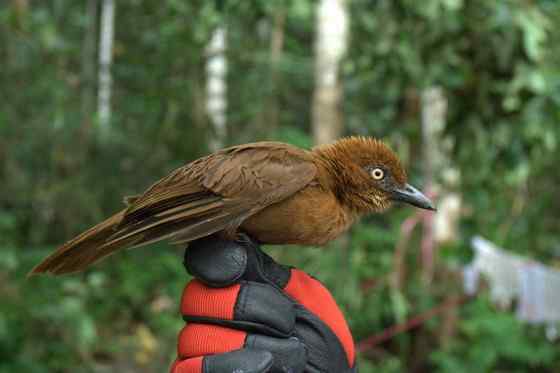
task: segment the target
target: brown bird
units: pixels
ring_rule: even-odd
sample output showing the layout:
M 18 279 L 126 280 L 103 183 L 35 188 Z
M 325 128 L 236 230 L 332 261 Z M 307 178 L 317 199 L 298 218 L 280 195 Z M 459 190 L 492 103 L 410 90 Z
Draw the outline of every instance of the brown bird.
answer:
M 181 245 L 212 234 L 219 234 L 233 240 L 238 233 L 244 233 L 264 244 L 288 244 L 321 245 L 331 241 L 346 230 L 362 215 L 386 210 L 393 201 L 402 201 L 424 209 L 435 210 L 431 201 L 416 189 L 408 184 L 406 175 L 396 155 L 379 140 L 363 137 L 348 137 L 331 144 L 318 146 L 309 151 L 279 142 L 260 142 L 230 147 L 194 161 L 176 170 L 150 187 L 141 195 L 127 198 L 127 207 L 63 245 L 32 270 L 31 274 L 44 273 L 62 274 L 79 271 L 120 249 L 136 247 L 166 239 Z

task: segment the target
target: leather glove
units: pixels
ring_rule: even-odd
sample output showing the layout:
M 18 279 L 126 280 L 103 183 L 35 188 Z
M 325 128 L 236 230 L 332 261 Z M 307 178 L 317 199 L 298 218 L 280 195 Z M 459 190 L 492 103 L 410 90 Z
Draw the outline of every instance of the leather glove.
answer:
M 188 272 L 195 277 L 185 288 L 181 302 L 181 311 L 187 324 L 180 333 L 178 343 L 178 357 L 171 368 L 171 373 L 260 373 L 269 372 L 356 373 L 354 343 L 345 319 L 329 291 L 317 280 L 302 271 L 281 265 L 260 250 L 259 246 L 246 237 L 237 242 L 227 241 L 214 237 L 208 237 L 191 243 L 185 254 L 185 266 Z

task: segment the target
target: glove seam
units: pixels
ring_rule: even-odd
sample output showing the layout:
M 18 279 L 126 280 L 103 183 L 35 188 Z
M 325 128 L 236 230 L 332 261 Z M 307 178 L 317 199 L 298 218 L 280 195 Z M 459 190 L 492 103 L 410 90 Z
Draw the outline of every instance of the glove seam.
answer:
M 193 316 L 183 315 L 183 319 L 186 323 L 205 324 L 215 325 L 233 329 L 242 331 L 265 335 L 277 338 L 289 338 L 294 332 L 285 333 L 273 327 L 267 325 L 249 321 L 216 319 L 215 318 L 200 316 Z
M 207 373 L 213 373 L 210 370 L 209 363 L 207 358 L 203 356 L 202 359 L 202 372 Z
M 246 294 L 249 288 L 248 284 L 245 280 L 240 282 L 241 286 L 241 289 L 234 307 L 234 316 L 239 314 L 243 319 L 246 313 L 246 306 L 248 298 L 249 298 L 247 294 Z

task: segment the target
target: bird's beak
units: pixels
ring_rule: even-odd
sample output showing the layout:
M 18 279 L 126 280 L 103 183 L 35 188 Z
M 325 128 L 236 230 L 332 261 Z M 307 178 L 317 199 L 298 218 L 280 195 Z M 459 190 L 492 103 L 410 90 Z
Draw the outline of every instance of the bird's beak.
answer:
M 432 201 L 428 198 L 421 192 L 409 184 L 405 184 L 404 187 L 395 189 L 393 192 L 392 199 L 396 201 L 404 202 L 417 207 L 424 209 L 435 211 L 437 210 L 434 205 Z

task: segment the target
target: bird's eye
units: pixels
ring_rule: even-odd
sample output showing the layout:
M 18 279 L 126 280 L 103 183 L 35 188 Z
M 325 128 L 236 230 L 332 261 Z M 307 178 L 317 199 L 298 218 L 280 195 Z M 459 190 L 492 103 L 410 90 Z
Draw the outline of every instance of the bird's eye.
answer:
M 371 172 L 372 177 L 376 180 L 379 180 L 383 179 L 385 175 L 384 171 L 380 168 L 374 168 Z

